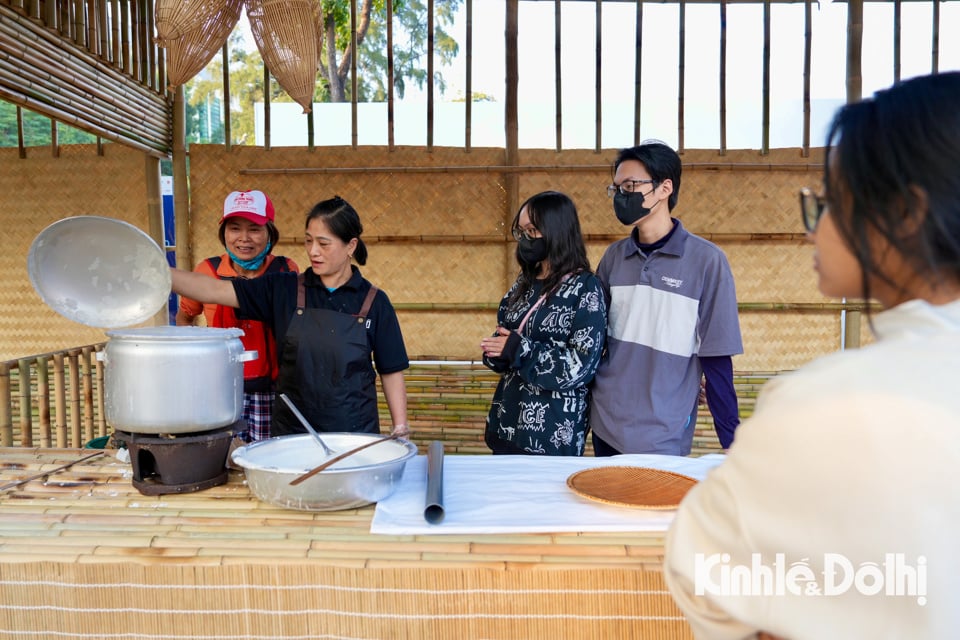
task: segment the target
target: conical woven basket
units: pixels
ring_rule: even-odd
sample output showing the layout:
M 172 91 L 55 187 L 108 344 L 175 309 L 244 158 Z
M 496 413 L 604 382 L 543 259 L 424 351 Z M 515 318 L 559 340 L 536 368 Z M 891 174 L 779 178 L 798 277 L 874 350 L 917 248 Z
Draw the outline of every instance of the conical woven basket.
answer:
M 205 23 L 176 39 L 159 42 L 167 49 L 168 64 L 167 69 L 169 88 L 174 88 L 187 82 L 207 66 L 224 44 L 238 22 L 243 5 L 243 0 L 224 0 L 222 8 Z
M 157 43 L 166 47 L 168 42 L 178 39 L 189 33 L 201 28 L 210 21 L 222 10 L 227 0 L 156 0 L 154 13 L 157 36 Z
M 253 36 L 265 64 L 278 83 L 292 99 L 303 107 L 305 114 L 310 112 L 315 88 L 317 65 L 317 36 L 313 11 L 309 0 L 246 0 L 246 9 Z

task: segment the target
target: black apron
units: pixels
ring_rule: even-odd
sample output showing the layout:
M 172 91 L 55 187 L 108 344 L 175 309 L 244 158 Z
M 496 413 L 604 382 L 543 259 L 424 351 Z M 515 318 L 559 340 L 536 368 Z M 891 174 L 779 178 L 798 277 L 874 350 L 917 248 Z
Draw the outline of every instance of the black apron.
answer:
M 278 393 L 285 393 L 318 432 L 356 432 L 379 433 L 379 422 L 376 387 L 376 375 L 371 360 L 366 331 L 367 317 L 377 291 L 375 285 L 371 287 L 357 316 L 326 309 L 305 308 L 304 276 L 300 273 L 298 281 L 297 307 L 285 336 L 279 368 Z M 271 435 L 278 436 L 307 432 L 285 403 L 277 402 L 274 408 Z

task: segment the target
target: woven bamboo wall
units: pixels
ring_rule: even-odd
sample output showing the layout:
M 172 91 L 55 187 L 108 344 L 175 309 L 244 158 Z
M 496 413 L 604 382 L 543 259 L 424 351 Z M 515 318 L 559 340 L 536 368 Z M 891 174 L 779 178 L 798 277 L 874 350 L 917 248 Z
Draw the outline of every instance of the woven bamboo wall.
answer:
M 298 242 L 305 214 L 314 202 L 338 194 L 354 204 L 361 216 L 371 254 L 362 273 L 383 288 L 398 307 L 409 352 L 414 356 L 477 359 L 479 339 L 494 328 L 496 304 L 516 275 L 512 241 L 507 241 L 507 229 L 514 212 L 506 210 L 505 174 L 495 171 L 470 171 L 462 168 L 503 165 L 502 149 L 435 149 L 429 154 L 418 148 L 365 148 L 271 149 L 245 147 L 228 150 L 218 145 L 191 146 L 192 246 L 194 261 L 221 251 L 215 234 L 223 196 L 233 189 L 261 188 L 274 199 L 282 238 L 280 250 L 305 265 L 306 257 Z M 811 250 L 801 235 L 796 193 L 800 186 L 819 184 L 819 158 L 802 158 L 798 149 L 787 149 L 762 156 L 756 151 L 734 151 L 721 156 L 715 151 L 687 151 L 677 214 L 689 229 L 714 240 L 728 254 L 737 283 L 739 300 L 762 308 L 741 313 L 746 353 L 735 360 L 736 369 L 773 371 L 794 368 L 814 357 L 835 350 L 841 341 L 838 312 L 784 312 L 762 309 L 764 304 L 823 303 L 811 266 Z M 611 239 L 625 235 L 604 192 L 615 152 L 522 150 L 520 164 L 534 168 L 519 175 L 521 199 L 548 188 L 567 193 L 577 202 L 592 264 L 596 264 Z M 436 309 L 436 304 L 467 307 Z M 488 304 L 488 309 L 473 308 L 479 303 Z
M 27 270 L 27 255 L 33 239 L 48 225 L 62 218 L 79 215 L 97 215 L 122 219 L 146 231 L 148 227 L 147 198 L 145 183 L 145 155 L 141 152 L 122 145 L 106 144 L 103 155 L 98 155 L 94 145 L 61 145 L 58 158 L 46 147 L 29 149 L 26 158 L 20 159 L 16 148 L 0 148 L 0 223 L 3 227 L 3 249 L 0 253 L 0 315 L 0 361 L 104 341 L 104 332 L 67 320 L 46 306 L 31 286 Z
M 191 145 L 190 152 L 191 233 L 189 241 L 194 261 L 222 252 L 216 234 L 224 196 L 231 190 L 260 188 L 274 200 L 282 240 L 277 252 L 307 263 L 300 241 L 305 213 L 316 201 L 338 194 L 354 204 L 361 216 L 371 254 L 363 274 L 383 288 L 397 306 L 411 356 L 477 359 L 479 339 L 493 329 L 496 304 L 517 273 L 507 229 L 514 212 L 506 209 L 505 173 L 484 168 L 504 165 L 503 149 L 396 148 L 273 148 Z M 776 311 L 773 304 L 828 302 L 817 292 L 810 247 L 802 241 L 797 203 L 797 188 L 819 183 L 819 158 L 802 158 L 798 149 L 787 149 L 764 156 L 755 151 L 687 151 L 677 214 L 688 228 L 713 240 L 727 252 L 736 278 L 739 302 L 749 307 L 740 314 L 746 353 L 734 360 L 738 371 L 792 369 L 820 354 L 836 350 L 841 338 L 837 311 Z M 93 146 L 64 146 L 58 159 L 47 149 L 33 149 L 21 160 L 14 149 L 0 149 L 0 218 L 6 226 L 6 249 L 0 256 L 0 318 L 0 360 L 101 341 L 104 333 L 63 319 L 44 305 L 31 287 L 25 268 L 30 241 L 48 224 L 67 215 L 94 214 L 121 218 L 147 230 L 143 153 L 108 144 L 100 157 Z M 519 174 L 521 199 L 546 188 L 570 194 L 577 203 L 594 266 L 611 240 L 625 235 L 604 192 L 615 152 L 522 150 L 519 161 L 532 169 Z

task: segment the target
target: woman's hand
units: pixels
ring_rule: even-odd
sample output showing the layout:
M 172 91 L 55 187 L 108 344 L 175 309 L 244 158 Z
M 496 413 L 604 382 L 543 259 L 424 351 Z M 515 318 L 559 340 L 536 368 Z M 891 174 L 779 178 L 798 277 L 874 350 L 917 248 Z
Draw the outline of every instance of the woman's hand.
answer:
M 493 336 L 482 339 L 480 345 L 485 357 L 497 358 L 501 356 L 506 343 L 511 331 L 502 327 L 498 326 Z

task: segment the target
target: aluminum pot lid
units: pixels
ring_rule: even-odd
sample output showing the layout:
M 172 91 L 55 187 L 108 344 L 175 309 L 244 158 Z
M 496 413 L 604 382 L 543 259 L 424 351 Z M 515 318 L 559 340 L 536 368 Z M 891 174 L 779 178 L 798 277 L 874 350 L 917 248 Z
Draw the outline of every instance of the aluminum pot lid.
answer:
M 171 275 L 164 250 L 148 235 L 136 226 L 117 219 L 95 216 L 78 216 L 62 219 L 48 226 L 35 238 L 28 252 L 28 273 L 33 287 L 48 306 L 67 319 L 90 326 L 102 328 L 124 327 L 141 323 L 151 318 L 167 303 L 171 290 Z
M 238 338 L 245 334 L 240 328 L 220 328 L 189 326 L 155 326 L 149 327 L 111 330 L 106 332 L 107 336 L 113 339 L 125 339 L 159 341 L 174 341 L 178 342 L 193 341 L 223 341 Z

